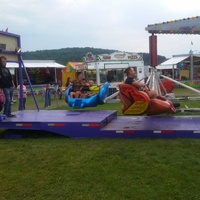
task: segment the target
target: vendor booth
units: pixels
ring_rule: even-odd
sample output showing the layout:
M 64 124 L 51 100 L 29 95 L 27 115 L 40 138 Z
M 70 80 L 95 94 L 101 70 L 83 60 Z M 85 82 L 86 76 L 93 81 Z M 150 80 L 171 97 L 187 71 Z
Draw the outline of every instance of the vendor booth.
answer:
M 89 52 L 84 58 L 84 63 L 87 69 L 85 74 L 87 79 L 91 79 L 97 84 L 101 84 L 107 81 L 109 83 L 110 87 L 116 87 L 117 84 L 124 81 L 125 77 L 124 76 L 124 70 L 128 67 L 134 67 L 135 70 L 137 74 L 137 78 L 139 79 L 143 79 L 149 73 L 148 68 L 148 67 L 144 65 L 143 57 L 140 55 L 136 53 L 116 52 L 115 52 L 111 54 L 107 54 L 93 55 L 93 54 Z
M 61 81 L 62 79 L 61 71 L 65 66 L 55 62 L 54 60 L 24 60 L 24 66 L 25 66 L 31 82 L 34 85 L 50 83 L 53 83 Z M 7 66 L 10 70 L 12 74 L 15 78 L 14 79 L 16 82 L 17 85 L 18 81 L 18 71 L 19 67 L 18 63 L 10 62 L 9 63 L 8 61 Z M 26 85 L 26 78 L 25 74 L 23 74 L 23 78 Z

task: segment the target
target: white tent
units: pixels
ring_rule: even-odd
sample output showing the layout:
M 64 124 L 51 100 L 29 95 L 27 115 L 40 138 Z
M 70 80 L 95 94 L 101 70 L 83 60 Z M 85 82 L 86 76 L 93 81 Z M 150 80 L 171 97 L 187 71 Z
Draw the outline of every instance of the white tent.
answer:
M 57 82 L 57 70 L 59 70 L 60 68 L 60 70 L 65 68 L 66 66 L 55 62 L 55 60 L 23 60 L 23 65 L 24 63 L 25 68 L 49 68 L 54 69 L 55 77 L 55 82 Z M 18 74 L 15 69 L 18 69 L 19 68 L 19 64 L 17 63 L 11 62 L 7 62 L 7 65 L 5 65 L 9 68 L 12 75 L 16 75 L 16 80 L 18 80 Z M 22 67 L 23 69 L 23 66 Z
M 155 68 L 160 69 L 174 69 L 172 68 L 176 69 L 177 68 L 177 64 L 181 62 L 188 61 L 190 62 L 191 58 L 190 59 L 191 55 L 190 54 L 186 54 L 184 55 L 178 55 L 174 56 L 166 61 L 162 63 Z M 193 58 L 193 62 L 195 62 L 200 61 L 200 54 L 192 54 Z
M 181 56 L 173 57 L 170 59 L 160 64 L 163 65 L 174 65 L 185 60 L 185 59 L 189 57 L 188 55 L 184 56 Z
M 53 60 L 23 60 L 24 66 L 27 68 L 47 68 L 45 67 L 54 68 L 65 68 L 65 65 L 62 65 L 57 63 Z M 14 63 L 8 62 L 7 65 L 8 68 L 19 68 L 19 64 L 18 63 Z
M 172 68 L 176 69 L 177 68 L 177 64 L 187 59 L 188 58 L 190 57 L 187 55 L 183 56 L 177 56 L 173 57 L 162 63 L 155 68 L 160 69 L 174 69 Z

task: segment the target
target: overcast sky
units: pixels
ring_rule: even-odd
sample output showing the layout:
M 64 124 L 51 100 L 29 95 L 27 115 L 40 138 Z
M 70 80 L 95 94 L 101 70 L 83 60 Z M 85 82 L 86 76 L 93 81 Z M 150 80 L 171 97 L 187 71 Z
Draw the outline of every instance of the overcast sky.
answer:
M 50 49 L 57 49 L 71 47 L 90 47 L 132 52 L 149 52 L 149 34 L 145 29 L 148 25 L 166 21 L 196 16 L 200 16 L 199 7 L 199 0 L 110 0 L 16 0 L 1 0 L 0 15 L 0 30 L 4 30 L 8 27 L 8 32 L 17 34 L 21 36 L 22 51 L 30 51 Z M 195 52 L 200 53 L 200 35 L 164 35 L 160 34 L 157 36 L 158 44 L 158 54 L 168 57 L 178 54 L 185 54 L 189 52 L 191 48 Z M 193 45 L 190 44 L 192 40 Z

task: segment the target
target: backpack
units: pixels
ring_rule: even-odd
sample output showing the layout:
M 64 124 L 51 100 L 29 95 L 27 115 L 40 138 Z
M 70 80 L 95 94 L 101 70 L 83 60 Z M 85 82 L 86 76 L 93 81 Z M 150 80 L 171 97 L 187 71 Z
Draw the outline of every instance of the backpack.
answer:
M 4 94 L 2 90 L 0 90 L 0 113 L 4 107 L 5 99 L 5 98 Z

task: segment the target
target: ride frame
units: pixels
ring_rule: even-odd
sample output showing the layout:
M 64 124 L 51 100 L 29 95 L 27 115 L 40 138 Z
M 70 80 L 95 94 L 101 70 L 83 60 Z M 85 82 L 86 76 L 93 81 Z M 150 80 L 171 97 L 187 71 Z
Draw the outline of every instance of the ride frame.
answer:
M 164 90 L 164 88 L 160 79 L 160 76 L 173 82 L 197 93 L 200 94 L 200 91 L 186 85 L 166 76 L 162 75 L 159 74 L 156 68 L 158 64 L 157 51 L 157 36 L 154 34 L 200 34 L 200 25 L 199 27 L 200 22 L 200 18 L 198 15 L 197 17 L 185 18 L 181 20 L 176 20 L 172 21 L 172 20 L 165 22 L 161 23 L 157 23 L 153 25 L 149 25 L 144 29 L 147 30 L 150 34 L 151 32 L 151 36 L 149 36 L 149 43 L 150 61 L 151 73 L 148 78 L 147 83 L 151 89 L 155 90 L 158 94 L 158 95 L 162 95 L 160 89 L 159 84 L 160 86 L 160 83 Z M 192 80 L 193 78 L 193 60 L 191 55 L 190 76 Z

